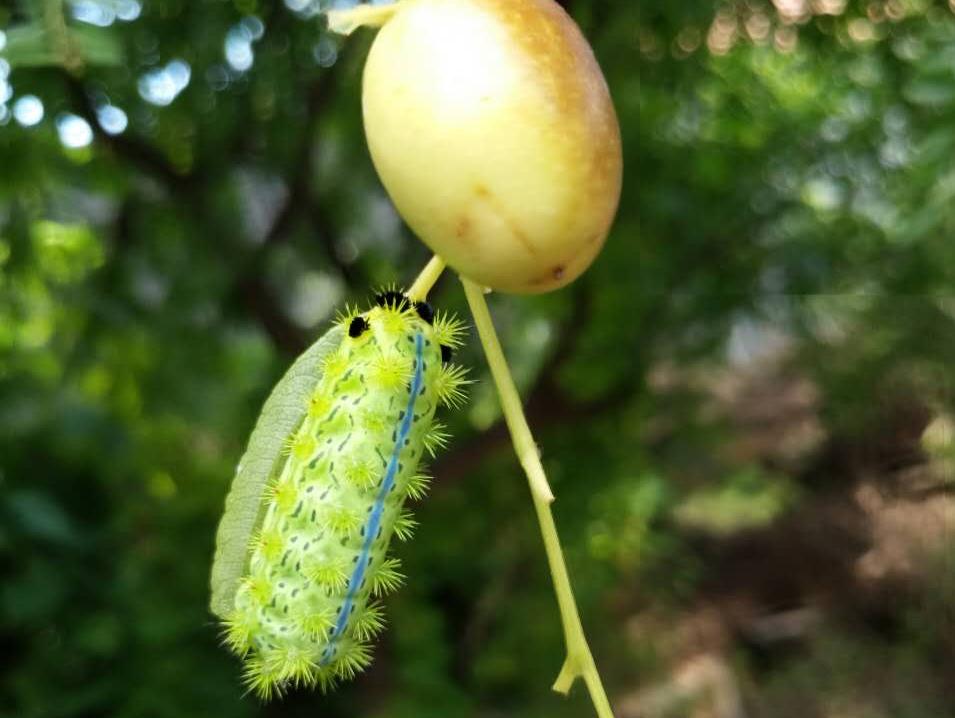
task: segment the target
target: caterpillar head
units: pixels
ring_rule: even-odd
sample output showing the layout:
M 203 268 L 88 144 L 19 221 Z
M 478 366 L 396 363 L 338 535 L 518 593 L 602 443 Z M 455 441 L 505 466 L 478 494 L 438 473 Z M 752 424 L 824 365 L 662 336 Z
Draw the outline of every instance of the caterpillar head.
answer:
M 350 340 L 360 340 L 370 332 L 379 334 L 408 333 L 416 326 L 422 329 L 427 326 L 426 335 L 439 347 L 442 370 L 435 380 L 435 390 L 441 405 L 455 409 L 460 408 L 466 400 L 465 388 L 470 382 L 467 378 L 467 370 L 463 367 L 452 363 L 455 351 L 462 345 L 465 329 L 464 324 L 454 316 L 435 310 L 428 302 L 412 300 L 405 294 L 389 286 L 375 294 L 373 306 L 362 312 L 356 309 L 349 309 L 337 319 Z M 390 370 L 397 373 L 400 367 L 391 365 Z

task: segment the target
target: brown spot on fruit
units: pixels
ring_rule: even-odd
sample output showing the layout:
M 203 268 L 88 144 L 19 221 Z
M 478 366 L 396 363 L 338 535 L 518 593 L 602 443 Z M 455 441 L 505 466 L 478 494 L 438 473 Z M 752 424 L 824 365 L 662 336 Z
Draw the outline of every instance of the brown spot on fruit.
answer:
M 525 248 L 532 255 L 536 254 L 536 250 L 529 238 L 517 224 L 510 218 L 505 218 L 507 221 L 514 236 Z
M 471 219 L 467 216 L 462 216 L 458 221 L 455 227 L 455 236 L 460 239 L 462 239 L 468 236 L 471 230 Z
M 560 286 L 567 275 L 568 269 L 568 263 L 562 262 L 548 270 L 544 273 L 537 276 L 528 282 L 527 286 L 535 291 Z
M 474 193 L 477 198 L 487 204 L 500 219 L 510 230 L 515 239 L 526 249 L 529 254 L 534 255 L 538 254 L 536 248 L 527 234 L 499 200 L 486 185 L 479 183 L 474 185 Z

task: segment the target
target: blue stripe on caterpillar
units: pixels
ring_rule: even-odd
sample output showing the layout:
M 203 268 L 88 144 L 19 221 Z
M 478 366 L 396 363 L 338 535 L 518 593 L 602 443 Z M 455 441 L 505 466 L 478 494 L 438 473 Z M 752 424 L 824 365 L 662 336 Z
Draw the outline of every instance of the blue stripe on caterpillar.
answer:
M 357 564 L 349 580 L 348 592 L 339 616 L 330 634 L 329 642 L 322 653 L 321 666 L 328 665 L 334 653 L 338 637 L 343 634 L 357 591 L 364 586 L 364 574 L 368 564 L 372 542 L 378 538 L 385 498 L 394 487 L 400 454 L 410 431 L 416 403 L 422 390 L 424 363 L 423 351 L 424 341 L 421 332 L 416 332 L 415 337 L 414 375 L 409 391 L 409 398 L 407 408 L 403 416 L 386 472 L 367 523 L 363 530 L 364 542 Z

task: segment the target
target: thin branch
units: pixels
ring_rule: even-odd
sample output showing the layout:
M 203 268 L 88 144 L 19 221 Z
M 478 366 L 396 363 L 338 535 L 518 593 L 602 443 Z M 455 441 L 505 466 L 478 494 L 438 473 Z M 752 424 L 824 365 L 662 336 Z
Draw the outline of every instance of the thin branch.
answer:
M 245 305 L 258 320 L 277 346 L 286 354 L 296 355 L 308 347 L 308 335 L 291 322 L 263 279 L 261 275 L 266 256 L 276 245 L 287 241 L 296 218 L 303 212 L 307 214 L 316 230 L 316 234 L 323 243 L 329 260 L 347 281 L 353 281 L 354 273 L 338 256 L 335 249 L 334 233 L 311 200 L 311 181 L 313 173 L 313 160 L 317 151 L 317 125 L 322 111 L 336 88 L 333 73 L 323 73 L 313 83 L 308 92 L 306 104 L 307 117 L 295 163 L 287 183 L 289 191 L 283 204 L 276 214 L 272 224 L 266 232 L 261 247 L 246 261 L 247 268 L 237 280 L 236 289 L 243 297 Z
M 533 503 L 539 522 L 548 564 L 553 581 L 565 637 L 566 655 L 562 668 L 553 686 L 553 690 L 566 694 L 578 676 L 586 683 L 595 710 L 599 718 L 612 718 L 609 702 L 583 630 L 550 505 L 554 500 L 541 462 L 538 448 L 532 435 L 491 318 L 482 290 L 476 285 L 462 277 L 462 283 L 497 391 L 501 405 L 513 442 L 515 451 L 528 479 Z
M 276 245 L 287 239 L 292 224 L 299 213 L 307 213 L 325 247 L 328 259 L 349 282 L 354 279 L 353 272 L 338 256 L 335 250 L 334 233 L 322 219 L 322 215 L 311 201 L 311 181 L 318 121 L 336 86 L 334 73 L 324 72 L 311 84 L 306 97 L 306 120 L 299 149 L 295 154 L 295 163 L 288 179 L 289 192 L 285 202 L 278 212 L 260 248 L 240 261 L 241 268 L 230 297 L 239 296 L 241 302 L 285 354 L 297 354 L 308 345 L 308 336 L 290 320 L 261 275 L 267 253 Z M 60 75 L 67 91 L 72 111 L 87 121 L 98 145 L 157 181 L 167 190 L 189 205 L 198 203 L 198 193 L 210 178 L 209 173 L 199 170 L 187 171 L 178 169 L 161 151 L 129 134 L 113 135 L 105 132 L 99 123 L 95 104 L 81 77 L 61 69 Z
M 434 255 L 407 292 L 408 296 L 411 300 L 422 301 L 426 300 L 427 296 L 446 268 L 446 264 L 438 255 Z
M 593 308 L 591 295 L 585 282 L 576 285 L 571 300 L 572 312 L 561 325 L 560 332 L 547 360 L 543 364 L 532 387 L 526 393 L 525 410 L 529 422 L 542 431 L 551 426 L 579 422 L 615 411 L 629 404 L 643 377 L 635 374 L 622 384 L 600 397 L 586 401 L 576 401 L 568 396 L 558 381 L 558 377 L 569 359 L 574 356 L 581 336 L 580 328 L 588 323 Z M 489 455 L 506 449 L 509 443 L 507 428 L 502 417 L 488 429 L 460 442 L 455 442 L 451 450 L 444 453 L 431 470 L 441 479 L 437 486 L 444 486 L 462 478 Z
M 314 81 L 308 91 L 306 103 L 306 120 L 299 148 L 295 154 L 296 162 L 289 177 L 288 184 L 289 190 L 285 202 L 276 215 L 272 225 L 266 233 L 263 245 L 267 247 L 283 240 L 287 235 L 296 216 L 309 206 L 313 161 L 316 151 L 315 137 L 321 112 L 336 88 L 335 75 L 326 71 Z M 331 233 L 320 232 L 320 236 L 324 237 Z
M 81 79 L 63 70 L 61 76 L 64 82 L 73 112 L 84 119 L 93 131 L 95 140 L 106 149 L 146 174 L 158 180 L 166 187 L 172 191 L 188 192 L 199 181 L 192 173 L 180 171 L 159 151 L 147 143 L 138 140 L 128 134 L 112 135 L 105 132 L 98 120 L 95 106 L 84 84 Z
M 291 356 L 296 356 L 304 351 L 309 345 L 309 335 L 290 320 L 270 289 L 258 274 L 250 273 L 236 284 L 235 291 L 250 314 L 255 317 L 277 347 L 284 353 Z

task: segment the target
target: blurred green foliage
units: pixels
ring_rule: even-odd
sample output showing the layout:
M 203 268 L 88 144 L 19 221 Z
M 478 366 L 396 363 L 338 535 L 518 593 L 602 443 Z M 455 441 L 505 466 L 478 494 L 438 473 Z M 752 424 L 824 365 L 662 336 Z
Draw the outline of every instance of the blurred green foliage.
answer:
M 436 491 L 421 507 L 417 538 L 399 551 L 411 580 L 388 605 L 390 623 L 370 672 L 328 697 L 301 693 L 265 708 L 241 694 L 238 664 L 221 647 L 207 604 L 214 531 L 237 460 L 262 402 L 276 380 L 346 301 L 363 301 L 378 283 L 410 281 L 429 256 L 397 219 L 372 170 L 360 123 L 360 73 L 370 33 L 343 42 L 324 33 L 315 0 L 192 2 L 181 0 L 45 0 L 0 7 L 0 645 L 0 715 L 21 717 L 314 715 L 413 718 L 460 716 L 581 717 L 591 710 L 580 686 L 567 701 L 548 691 L 562 661 L 561 632 L 533 512 L 474 343 L 461 354 L 478 379 L 469 408 L 452 419 L 455 442 L 435 466 Z M 816 570 L 793 529 L 828 513 L 834 496 L 850 505 L 854 483 L 885 466 L 827 458 L 825 447 L 787 464 L 732 449 L 755 431 L 711 410 L 711 383 L 761 354 L 774 335 L 786 338 L 788 368 L 816 386 L 820 422 L 829 446 L 893 446 L 896 415 L 951 415 L 955 344 L 955 7 L 930 0 L 652 1 L 565 2 L 592 41 L 615 98 L 623 131 L 627 174 L 619 218 L 604 254 L 583 278 L 557 295 L 491 300 L 558 498 L 555 511 L 593 651 L 621 715 L 636 716 L 634 698 L 678 668 L 670 643 L 684 617 L 734 591 L 752 598 L 765 578 L 752 554 L 734 574 L 733 542 L 754 534 L 756 555 L 779 547 L 783 572 L 819 579 L 822 588 L 773 590 L 766 611 L 806 604 L 821 613 L 823 629 L 778 652 L 735 632 L 723 646 L 742 687 L 748 715 L 936 718 L 955 713 L 949 685 L 955 664 L 951 561 L 935 561 L 928 582 L 905 580 L 877 609 L 859 608 L 857 585 Z M 437 288 L 436 304 L 463 313 L 462 293 L 449 276 Z M 761 396 L 768 415 L 783 411 L 780 391 Z M 826 535 L 823 542 L 861 554 L 868 548 Z M 690 715 L 678 700 L 669 715 Z

